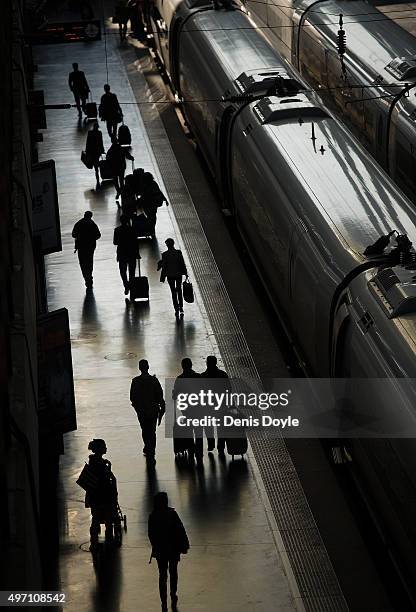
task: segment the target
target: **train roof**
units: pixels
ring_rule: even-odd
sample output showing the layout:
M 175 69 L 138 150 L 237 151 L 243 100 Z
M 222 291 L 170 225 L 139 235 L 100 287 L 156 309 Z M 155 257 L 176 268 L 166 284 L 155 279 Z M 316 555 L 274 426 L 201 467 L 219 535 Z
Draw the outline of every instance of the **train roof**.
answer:
M 238 78 L 244 72 L 257 70 L 261 72 L 269 68 L 274 68 L 282 66 L 288 71 L 294 71 L 289 66 L 265 40 L 254 27 L 252 23 L 242 11 L 212 11 L 196 13 L 188 19 L 183 28 L 182 37 L 187 31 L 191 37 L 197 33 L 199 37 L 198 43 L 204 38 L 208 46 L 215 52 L 219 63 L 231 82 Z
M 339 29 L 339 15 L 343 14 L 344 28 L 346 35 L 346 55 L 367 78 L 370 84 L 381 77 L 386 84 L 416 82 L 416 39 L 396 22 L 386 16 L 366 2 L 345 0 L 328 0 L 314 6 L 307 13 L 306 18 L 335 48 L 337 41 L 337 33 Z M 311 5 L 311 0 L 303 0 L 299 3 L 293 3 L 293 7 L 300 15 Z
M 289 99 L 270 97 L 251 104 L 250 108 L 258 123 L 262 124 L 268 137 L 269 143 L 262 142 L 269 165 L 273 159 L 270 144 L 278 149 L 284 167 L 290 169 L 284 179 L 284 187 L 291 190 L 290 196 L 299 207 L 299 216 L 310 225 L 309 230 L 328 237 L 335 235 L 358 261 L 362 259 L 364 250 L 381 236 L 395 229 L 407 235 L 416 246 L 416 212 L 413 205 L 400 191 L 388 176 L 345 128 L 322 109 L 313 104 L 306 94 L 298 94 Z M 332 228 L 331 235 L 324 229 L 321 233 L 322 222 L 317 220 L 317 211 L 320 218 L 325 217 L 325 226 Z

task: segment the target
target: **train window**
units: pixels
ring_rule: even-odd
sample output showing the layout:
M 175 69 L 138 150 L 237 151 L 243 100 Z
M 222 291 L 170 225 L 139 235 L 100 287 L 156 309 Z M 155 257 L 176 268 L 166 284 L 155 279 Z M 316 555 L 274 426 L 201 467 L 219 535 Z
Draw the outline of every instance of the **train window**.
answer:
M 414 186 L 414 177 L 416 173 L 416 159 L 412 153 L 410 146 L 410 143 L 404 140 L 396 140 L 396 175 L 404 184 L 411 188 Z

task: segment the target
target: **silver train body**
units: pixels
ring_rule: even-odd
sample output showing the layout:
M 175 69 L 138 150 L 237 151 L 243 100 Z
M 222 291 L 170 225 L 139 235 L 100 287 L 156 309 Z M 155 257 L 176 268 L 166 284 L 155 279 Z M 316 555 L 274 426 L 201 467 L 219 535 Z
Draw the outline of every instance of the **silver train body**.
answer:
M 284 0 L 259 2 L 255 0 L 246 0 L 245 5 L 259 26 L 269 26 L 264 30 L 276 50 L 286 57 L 290 62 L 314 88 L 321 89 L 321 97 L 355 133 L 370 152 L 410 198 L 416 203 L 416 39 L 402 27 L 400 13 L 395 13 L 391 7 L 386 11 L 392 20 L 363 0 Z M 338 46 L 339 14 L 342 14 L 346 36 L 346 52 L 344 58 L 346 72 L 343 76 Z
M 395 228 L 416 244 L 416 212 L 414 206 L 353 136 L 322 105 L 314 94 L 304 90 L 288 95 L 264 96 L 276 74 L 291 86 L 297 78 L 287 64 L 250 25 L 250 20 L 240 11 L 214 11 L 205 6 L 195 8 L 182 2 L 171 14 L 170 33 L 176 32 L 163 49 L 167 59 L 166 67 L 182 100 L 186 117 L 228 206 L 233 210 L 237 224 L 265 286 L 301 356 L 306 371 L 314 377 L 365 378 L 416 377 L 416 285 L 413 272 L 400 265 L 389 266 L 383 259 L 364 257 L 364 249 Z M 416 503 L 416 440 L 352 440 L 349 447 L 354 466 L 363 478 L 365 492 L 387 536 L 408 569 L 407 583 L 414 583 L 416 572 L 413 561 L 416 539 L 415 517 Z M 414 395 L 402 397 L 398 391 L 397 404 L 415 407 Z M 256 101 L 237 97 L 251 95 L 260 96 Z

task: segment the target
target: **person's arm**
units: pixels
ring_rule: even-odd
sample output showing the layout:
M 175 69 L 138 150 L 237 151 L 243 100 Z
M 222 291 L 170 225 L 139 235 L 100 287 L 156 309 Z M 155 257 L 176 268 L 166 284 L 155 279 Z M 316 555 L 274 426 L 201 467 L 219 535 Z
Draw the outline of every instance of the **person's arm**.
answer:
M 181 260 L 181 265 L 183 270 L 183 274 L 186 276 L 188 276 L 187 269 L 183 256 L 182 252 L 180 252 Z
M 90 90 L 87 80 L 85 76 L 85 73 L 83 73 L 83 80 L 85 88 L 88 93 L 90 92 Z
M 113 245 L 119 246 L 117 245 L 119 244 L 117 228 L 114 229 L 113 240 Z
M 130 161 L 134 161 L 134 157 L 131 154 L 127 149 L 123 149 L 123 151 L 125 155 L 126 158 L 132 160 Z
M 76 223 L 73 228 L 72 235 L 72 237 L 76 239 L 78 235 L 78 223 Z
M 68 79 L 68 85 L 70 90 L 73 91 L 73 84 L 72 77 L 72 73 L 70 73 Z
M 95 224 L 96 231 L 95 234 L 96 240 L 100 239 L 101 237 L 101 233 L 97 225 Z
M 166 408 L 165 403 L 163 396 L 163 390 L 160 383 L 157 378 L 155 380 L 157 384 L 157 392 L 159 409 L 158 420 L 158 425 L 160 425 Z

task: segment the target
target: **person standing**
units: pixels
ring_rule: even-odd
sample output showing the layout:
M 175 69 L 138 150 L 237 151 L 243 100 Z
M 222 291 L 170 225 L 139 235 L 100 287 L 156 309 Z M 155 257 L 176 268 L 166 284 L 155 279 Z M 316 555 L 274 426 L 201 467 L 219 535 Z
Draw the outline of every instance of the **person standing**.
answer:
M 124 185 L 124 179 L 126 168 L 126 157 L 134 162 L 134 158 L 127 149 L 123 148 L 117 141 L 117 137 L 113 134 L 112 139 L 112 144 L 108 151 L 107 150 L 106 158 L 110 166 L 113 178 L 114 185 L 116 189 L 116 201 L 120 198 Z
M 92 274 L 93 270 L 93 259 L 96 246 L 96 242 L 101 236 L 101 234 L 98 227 L 92 219 L 93 213 L 90 211 L 86 211 L 83 218 L 75 224 L 72 232 L 72 236 L 75 240 L 75 253 L 77 250 L 81 271 L 84 278 L 87 289 L 91 289 L 93 285 L 93 278 Z
M 155 375 L 151 376 L 149 373 L 149 364 L 147 360 L 143 359 L 139 361 L 139 369 L 141 374 L 132 379 L 130 391 L 130 400 L 137 414 L 141 429 L 144 446 L 143 453 L 146 457 L 148 464 L 153 465 L 156 463 L 155 457 L 156 441 L 156 427 L 160 424 L 165 412 L 165 404 L 162 387 Z
M 224 371 L 218 368 L 217 363 L 217 358 L 213 355 L 211 355 L 206 358 L 206 370 L 200 374 L 202 378 L 215 379 L 224 379 L 221 381 L 215 381 L 215 389 L 212 389 L 213 380 L 210 385 L 210 388 L 217 393 L 222 393 L 231 392 L 231 386 L 228 374 Z M 208 441 L 208 452 L 214 450 L 215 446 L 214 429 L 211 427 L 205 429 Z M 224 455 L 225 449 L 225 438 L 219 435 L 217 441 L 217 450 L 220 455 Z
M 128 5 L 128 0 L 117 0 L 114 10 L 115 22 L 117 22 L 119 26 L 120 43 L 125 42 L 127 37 L 127 25 L 130 18 L 130 9 Z
M 123 282 L 125 295 L 128 294 L 131 284 L 134 279 L 136 266 L 136 258 L 140 259 L 139 247 L 139 243 L 131 226 L 127 215 L 123 214 L 120 217 L 120 226 L 116 227 L 114 231 L 113 244 L 117 246 L 117 259 L 119 266 L 120 275 Z M 129 273 L 127 280 L 127 268 Z
M 99 163 L 100 157 L 104 152 L 103 138 L 101 130 L 99 130 L 99 126 L 98 122 L 94 122 L 92 129 L 88 131 L 85 152 L 86 150 L 87 159 L 89 159 L 94 168 L 96 177 L 96 189 L 97 191 L 100 187 Z
M 109 84 L 105 84 L 104 89 L 105 93 L 102 95 L 99 107 L 99 115 L 102 121 L 106 121 L 107 129 L 110 138 L 117 135 L 117 125 L 122 121 L 123 115 L 117 96 L 109 90 L 111 89 Z
M 171 291 L 173 304 L 176 318 L 183 318 L 184 314 L 183 309 L 182 280 L 182 276 L 187 276 L 187 270 L 181 250 L 174 249 L 174 240 L 171 238 L 167 238 L 165 242 L 168 250 L 162 253 L 162 258 L 158 263 L 158 270 L 161 270 L 160 282 L 164 282 L 167 278 Z
M 68 84 L 70 89 L 73 93 L 75 101 L 79 116 L 81 118 L 83 110 L 85 112 L 86 103 L 90 90 L 85 75 L 83 71 L 79 70 L 78 63 L 72 63 L 73 71 L 69 75 L 68 80 Z
M 140 193 L 141 195 L 138 202 L 138 206 L 142 208 L 147 217 L 152 233 L 152 237 L 155 237 L 155 230 L 157 219 L 157 209 L 162 205 L 165 200 L 168 206 L 167 200 L 151 173 L 145 172 L 142 177 L 140 188 Z
M 177 567 L 180 560 L 180 555 L 187 553 L 190 547 L 189 540 L 182 522 L 174 509 L 168 506 L 168 497 L 166 492 L 159 492 L 154 497 L 154 503 L 153 510 L 148 519 L 148 535 L 152 548 L 151 559 L 156 558 L 158 564 L 159 574 L 159 590 L 161 602 L 162 612 L 168 612 L 167 595 L 167 587 L 168 569 L 170 580 L 170 593 L 172 606 L 172 610 L 176 612 L 178 599 L 177 593 L 178 579 L 178 574 Z

